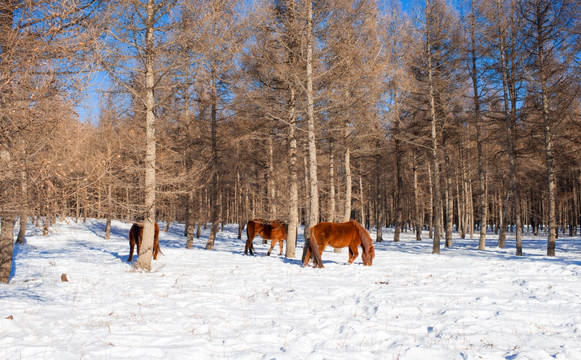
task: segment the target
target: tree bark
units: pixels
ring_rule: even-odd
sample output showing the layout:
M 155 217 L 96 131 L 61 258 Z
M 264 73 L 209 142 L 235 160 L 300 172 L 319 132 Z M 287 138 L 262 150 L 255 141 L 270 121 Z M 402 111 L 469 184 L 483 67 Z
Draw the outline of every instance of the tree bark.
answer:
M 344 210 L 343 221 L 345 222 L 351 220 L 351 209 L 352 187 L 352 177 L 350 163 L 350 149 L 348 145 L 349 128 L 348 121 L 345 125 L 344 135 L 345 139 L 344 159 L 345 181 L 345 189 L 344 206 Z
M 395 114 L 394 134 L 395 158 L 396 192 L 394 196 L 395 218 L 394 242 L 400 242 L 400 234 L 402 226 L 402 212 L 401 199 L 403 196 L 402 162 L 400 134 L 400 121 L 399 114 Z
M 376 239 L 376 242 L 383 242 L 383 227 L 382 210 L 383 206 L 382 199 L 382 191 L 380 188 L 380 178 L 381 170 L 380 172 L 381 164 L 381 155 L 379 152 L 381 147 L 379 141 L 376 144 L 376 151 L 378 152 L 375 156 L 375 190 L 376 192 L 375 209 Z
M 0 223 L 1 228 L 0 229 L 0 282 L 5 283 L 9 283 L 12 266 L 13 251 L 14 233 L 14 217 L 3 213 Z
M 289 90 L 289 130 L 289 154 L 290 164 L 289 168 L 290 172 L 290 189 L 289 200 L 290 204 L 288 229 L 287 234 L 287 244 L 285 256 L 288 258 L 294 258 L 296 254 L 297 235 L 299 222 L 298 209 L 299 202 L 298 191 L 298 178 L 296 124 L 296 106 L 295 91 L 292 86 Z
M 413 176 L 414 198 L 415 227 L 416 237 L 416 241 L 421 241 L 421 235 L 423 222 L 422 215 L 423 211 L 420 211 L 420 201 L 418 181 L 417 162 L 417 156 L 414 150 L 413 157 L 413 161 L 412 168 Z
M 478 250 L 485 250 L 486 229 L 488 218 L 488 202 L 486 188 L 486 171 L 484 159 L 482 133 L 481 125 L 482 121 L 480 107 L 480 97 L 478 85 L 478 72 L 477 61 L 478 61 L 476 45 L 476 13 L 474 1 L 471 2 L 471 18 L 470 35 L 471 47 L 470 52 L 471 62 L 470 73 L 472 82 L 473 94 L 473 101 L 476 132 L 477 155 L 479 190 L 479 198 L 480 230 L 479 243 Z
M 335 183 L 334 158 L 334 150 L 332 145 L 330 149 L 329 160 L 330 196 L 329 212 L 328 221 L 330 222 L 334 222 L 336 217 L 336 203 L 335 199 L 336 195 Z
M 219 230 L 221 204 L 218 200 L 218 165 L 217 132 L 217 84 L 215 76 L 215 69 L 212 70 L 211 99 L 211 136 L 212 158 L 212 177 L 210 195 L 211 217 L 211 222 L 212 224 L 210 234 L 205 248 L 209 250 L 213 249 L 215 242 L 216 236 Z
M 143 237 L 139 256 L 136 265 L 139 269 L 150 270 L 153 253 L 154 225 L 155 221 L 156 176 L 155 169 L 156 157 L 155 118 L 154 110 L 155 106 L 154 89 L 155 85 L 154 62 L 154 35 L 155 13 L 155 0 L 148 0 L 147 7 L 147 17 L 145 25 L 145 77 L 146 87 L 145 91 L 146 123 L 146 144 L 145 167 L 145 213 Z
M 313 16 L 312 1 L 307 1 L 307 23 L 306 76 L 307 116 L 308 157 L 309 159 L 309 186 L 310 190 L 309 215 L 309 225 L 313 226 L 317 224 L 319 220 L 319 207 L 318 184 L 317 169 L 316 146 L 315 120 L 314 109 L 313 74 L 313 51 L 314 43 Z M 306 254 L 306 246 L 309 246 L 308 241 L 305 241 L 305 246 L 302 259 L 304 264 L 304 258 Z
M 427 67 L 428 77 L 430 118 L 431 120 L 431 139 L 432 147 L 431 152 L 433 168 L 433 194 L 435 211 L 434 224 L 433 248 L 432 253 L 436 254 L 440 254 L 440 231 L 441 227 L 440 223 L 442 216 L 442 206 L 441 202 L 439 166 L 438 151 L 438 138 L 437 134 L 438 122 L 436 112 L 434 82 L 431 46 L 431 38 L 429 18 L 429 0 L 426 0 L 426 45 Z

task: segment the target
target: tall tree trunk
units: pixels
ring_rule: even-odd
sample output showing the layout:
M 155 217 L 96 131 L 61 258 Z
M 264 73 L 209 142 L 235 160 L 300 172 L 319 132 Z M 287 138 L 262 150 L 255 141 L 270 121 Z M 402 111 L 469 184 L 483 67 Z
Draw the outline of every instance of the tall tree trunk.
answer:
M 430 117 L 431 121 L 431 139 L 432 147 L 431 152 L 433 167 L 433 194 L 435 211 L 436 211 L 434 218 L 434 227 L 433 248 L 432 253 L 436 254 L 440 254 L 440 235 L 442 212 L 442 208 L 440 188 L 440 177 L 438 153 L 438 138 L 437 134 L 438 122 L 436 111 L 434 81 L 431 47 L 430 37 L 431 38 L 429 21 L 427 21 L 426 28 L 426 45 L 427 67 L 428 77 Z M 426 19 L 429 19 L 429 0 L 426 0 Z
M 443 146 L 446 178 L 445 200 L 446 214 L 445 222 L 446 226 L 445 237 L 445 247 L 449 248 L 452 246 L 453 216 L 453 200 L 452 181 L 450 161 L 447 141 L 446 139 Z
M 287 244 L 285 256 L 288 258 L 294 258 L 296 254 L 297 237 L 299 221 L 298 208 L 299 208 L 298 185 L 297 143 L 296 132 L 296 106 L 295 91 L 292 86 L 289 90 L 289 154 L 290 164 L 289 168 L 290 174 L 290 200 L 289 221 L 287 235 Z
M 26 200 L 28 197 L 28 191 L 27 187 L 28 181 L 27 174 L 24 170 L 21 173 L 21 181 L 20 185 L 21 197 L 25 202 L 23 208 L 20 213 L 20 223 L 19 232 L 16 241 L 16 243 L 20 244 L 24 244 L 26 232 L 28 216 L 28 205 Z
M 186 249 L 192 249 L 194 241 L 193 240 L 195 224 L 193 217 L 193 213 L 192 209 L 194 200 L 194 195 L 192 191 L 189 191 L 187 195 L 186 221 Z
M 311 225 L 309 224 L 310 218 L 310 210 L 309 203 L 310 199 L 309 192 L 310 191 L 309 186 L 309 175 L 308 160 L 305 156 L 303 159 L 304 175 L 304 203 L 305 211 L 304 224 L 305 222 L 304 231 L 304 238 L 306 242 L 309 236 L 309 230 Z
M 434 211 L 434 207 L 433 186 L 433 178 L 431 169 L 431 165 L 429 163 L 427 164 L 429 183 L 429 225 L 428 223 L 429 238 L 433 239 L 433 229 Z
M 362 177 L 360 174 L 359 179 L 360 198 L 361 210 L 361 223 L 365 228 L 365 223 L 366 223 L 365 219 L 364 202 L 364 195 L 363 186 Z
M 10 278 L 13 254 L 14 230 L 14 216 L 7 207 L 9 207 L 9 200 L 12 196 L 8 188 L 9 186 L 8 175 L 4 175 L 0 180 L 0 209 L 2 209 L 0 216 L 0 283 L 8 283 Z M 15 1 L 3 0 L 0 3 L 0 65 L 12 64 L 13 60 L 11 59 L 13 36 L 12 28 L 14 19 Z M 2 137 L 0 137 L 0 161 L 8 164 L 11 160 L 11 143 L 10 134 L 5 133 L 4 129 L 2 129 Z M 11 94 L 10 81 L 3 76 L 9 77 L 10 68 L 6 73 L 0 72 L 0 83 L 8 83 L 0 94 L 0 107 L 6 109 L 8 104 L 13 101 Z M 10 116 L 3 111 L 0 115 L 0 126 L 9 120 L 5 117 Z
M 545 19 L 546 14 L 541 12 L 537 6 L 536 18 L 537 32 L 538 39 L 536 39 L 537 47 L 538 64 L 541 88 L 542 111 L 545 152 L 546 178 L 548 208 L 548 224 L 549 228 L 547 246 L 547 256 L 555 256 L 556 239 L 557 235 L 556 210 L 556 179 L 553 165 L 554 159 L 553 142 L 553 126 L 549 111 L 550 107 L 547 86 L 547 75 L 545 71 L 546 64 L 545 51 L 545 40 L 544 36 L 547 31 L 544 27 L 546 23 L 547 19 Z
M 110 239 L 110 235 L 112 219 L 113 215 L 112 212 L 112 185 L 110 182 L 107 187 L 107 210 L 106 219 L 105 236 L 105 240 L 109 240 Z
M 344 210 L 343 221 L 345 222 L 351 220 L 351 210 L 352 188 L 352 178 L 350 162 L 350 149 L 348 145 L 349 127 L 348 121 L 345 126 L 344 134 L 345 140 L 344 160 L 345 182 Z
M 395 157 L 396 187 L 396 192 L 394 196 L 395 218 L 394 241 L 399 243 L 400 239 L 400 234 L 402 226 L 402 220 L 403 212 L 401 204 L 401 198 L 403 198 L 403 189 L 402 166 L 401 141 L 400 140 L 400 119 L 397 113 L 395 117 L 394 132 Z
M 351 219 L 352 203 L 352 173 L 350 164 L 350 160 L 349 133 L 349 123 L 346 119 L 344 126 L 344 162 L 345 180 L 345 184 L 344 207 L 343 222 L 349 221 Z M 343 249 L 339 248 L 334 248 L 334 253 L 341 253 Z
M 413 156 L 413 161 L 412 168 L 413 176 L 414 198 L 414 206 L 415 224 L 416 240 L 421 242 L 421 237 L 422 227 L 423 223 L 422 216 L 423 211 L 420 211 L 420 198 L 418 182 L 417 161 L 417 155 L 414 149 Z
M 471 62 L 470 73 L 472 82 L 473 94 L 473 100 L 476 130 L 477 158 L 479 188 L 478 195 L 479 200 L 480 230 L 479 243 L 478 250 L 485 250 L 486 231 L 486 227 L 488 219 L 488 204 L 486 188 L 486 171 L 484 159 L 483 148 L 482 130 L 481 126 L 482 120 L 480 108 L 480 95 L 478 87 L 478 70 L 477 63 L 478 59 L 476 49 L 476 13 L 474 1 L 472 1 L 471 6 L 472 15 L 471 18 L 471 27 L 470 31 L 471 51 L 470 50 Z
M 212 85 L 211 124 L 211 135 L 212 157 L 212 175 L 210 199 L 211 215 L 211 219 L 210 220 L 212 224 L 210 234 L 205 248 L 209 250 L 213 249 L 217 233 L 218 233 L 220 222 L 221 203 L 218 198 L 218 168 L 217 129 L 217 85 L 215 77 L 215 72 L 212 73 Z
M 314 106 L 313 79 L 313 50 L 314 44 L 313 15 L 312 2 L 308 0 L 307 9 L 307 23 L 306 76 L 307 116 L 308 158 L 309 156 L 309 185 L 310 189 L 309 216 L 309 225 L 313 226 L 319 222 L 319 205 L 318 184 L 317 169 L 315 125 Z M 302 258 L 304 260 L 308 243 L 306 240 Z
M 274 177 L 274 159 L 273 138 L 274 134 L 269 134 L 268 141 L 268 179 L 267 183 L 268 189 L 269 209 L 271 219 L 278 219 L 276 199 L 276 193 Z
M 145 33 L 145 67 L 146 97 L 145 101 L 146 113 L 146 144 L 145 167 L 145 209 L 146 209 L 142 242 L 136 266 L 141 269 L 150 270 L 153 252 L 155 214 L 156 182 L 155 166 L 156 162 L 155 112 L 155 104 L 154 89 L 155 85 L 154 62 L 154 34 L 155 12 L 155 0 L 148 0 L 147 7 L 147 15 Z
M 10 279 L 10 275 L 12 267 L 13 248 L 14 236 L 14 217 L 7 214 L 2 214 L 0 221 L 0 283 L 8 283 Z
M 334 161 L 335 163 L 334 156 L 334 150 L 332 145 L 330 149 L 329 160 L 329 166 L 330 196 L 329 212 L 328 219 L 329 222 L 334 222 L 336 217 L 336 197 L 335 180 Z
M 268 166 L 267 179 L 267 189 L 268 209 L 269 219 L 278 219 L 277 212 L 275 191 L 274 172 L 274 159 L 273 138 L 274 134 L 269 134 L 267 142 L 267 162 Z M 262 244 L 267 244 L 269 240 L 265 239 L 262 239 Z
M 376 242 L 383 242 L 383 226 L 382 211 L 383 207 L 382 200 L 382 193 L 384 193 L 380 190 L 381 164 L 381 154 L 379 153 L 381 146 L 379 142 L 377 142 L 376 147 L 376 151 L 378 152 L 375 156 L 375 189 L 376 193 L 375 208 Z

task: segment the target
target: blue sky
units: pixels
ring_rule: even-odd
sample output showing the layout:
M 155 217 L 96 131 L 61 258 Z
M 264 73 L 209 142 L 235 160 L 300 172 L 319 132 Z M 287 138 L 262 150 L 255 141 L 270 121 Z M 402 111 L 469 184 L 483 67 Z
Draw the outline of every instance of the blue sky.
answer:
M 82 122 L 91 122 L 95 124 L 98 122 L 99 114 L 99 105 L 101 92 L 108 89 L 109 85 L 106 74 L 102 72 L 94 74 L 91 80 L 85 95 L 81 102 L 77 105 L 76 110 Z M 411 0 L 401 0 L 402 10 L 405 11 L 410 11 L 413 1 Z M 384 0 L 380 0 L 380 3 L 387 2 Z

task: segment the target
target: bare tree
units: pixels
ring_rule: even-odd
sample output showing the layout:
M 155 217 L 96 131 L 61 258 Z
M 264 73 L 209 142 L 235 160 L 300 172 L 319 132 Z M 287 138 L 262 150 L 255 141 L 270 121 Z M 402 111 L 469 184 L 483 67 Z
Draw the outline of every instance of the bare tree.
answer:
M 115 82 L 129 93 L 135 103 L 136 114 L 145 123 L 144 186 L 144 229 L 143 240 L 136 267 L 147 270 L 151 269 L 153 248 L 154 224 L 156 220 L 156 110 L 161 100 L 155 94 L 161 84 L 161 80 L 177 68 L 176 59 L 165 55 L 180 38 L 169 33 L 175 28 L 177 19 L 176 0 L 148 1 L 132 0 L 112 5 L 113 9 L 117 15 L 102 51 L 101 64 Z
M 555 173 L 555 158 L 560 155 L 555 152 L 556 132 L 560 118 L 566 118 L 565 114 L 578 92 L 578 82 L 579 78 L 568 73 L 574 58 L 576 56 L 574 34 L 575 17 L 579 15 L 579 5 L 571 1 L 539 0 L 528 0 L 518 4 L 520 14 L 526 22 L 524 28 L 527 38 L 527 52 L 532 60 L 530 64 L 531 73 L 530 81 L 531 101 L 540 114 L 543 132 L 546 175 L 546 186 L 548 206 L 548 224 L 547 256 L 554 256 L 558 229 L 556 214 L 556 197 L 557 179 Z

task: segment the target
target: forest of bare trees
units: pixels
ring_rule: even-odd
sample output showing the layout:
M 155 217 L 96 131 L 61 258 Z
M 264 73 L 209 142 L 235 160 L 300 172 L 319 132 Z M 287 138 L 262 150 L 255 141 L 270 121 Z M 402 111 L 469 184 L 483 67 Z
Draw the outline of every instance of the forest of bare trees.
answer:
M 100 0 L 32 1 L 0 0 L 0 281 L 8 280 L 14 241 L 23 243 L 27 221 L 48 230 L 53 222 L 68 218 L 78 222 L 88 217 L 128 221 L 145 219 L 144 248 L 149 256 L 139 256 L 139 267 L 150 268 L 154 220 L 185 222 L 184 246 L 191 247 L 202 226 L 212 226 L 206 249 L 211 249 L 221 225 L 228 222 L 243 225 L 251 218 L 279 219 L 290 224 L 286 256 L 294 258 L 298 225 L 312 226 L 318 222 L 357 220 L 369 228 L 378 228 L 376 241 L 398 240 L 402 231 L 416 232 L 418 240 L 433 241 L 433 253 L 440 253 L 440 238 L 451 248 L 453 231 L 474 241 L 482 251 L 488 246 L 504 247 L 507 237 L 515 237 L 516 255 L 523 255 L 523 233 L 546 236 L 548 256 L 554 256 L 557 240 L 581 232 L 581 3 L 575 0 L 462 0 L 452 5 L 444 0 L 417 0 L 410 4 L 369 0 L 256 0 L 252 1 L 196 0 Z M 93 118 L 80 117 L 78 107 L 82 99 L 99 97 Z M 95 78 L 106 79 L 107 88 L 95 93 L 91 84 Z M 386 239 L 380 227 L 394 227 L 394 238 Z M 487 233 L 498 233 L 498 242 L 487 240 Z M 427 230 L 430 240 L 422 238 L 421 229 Z

